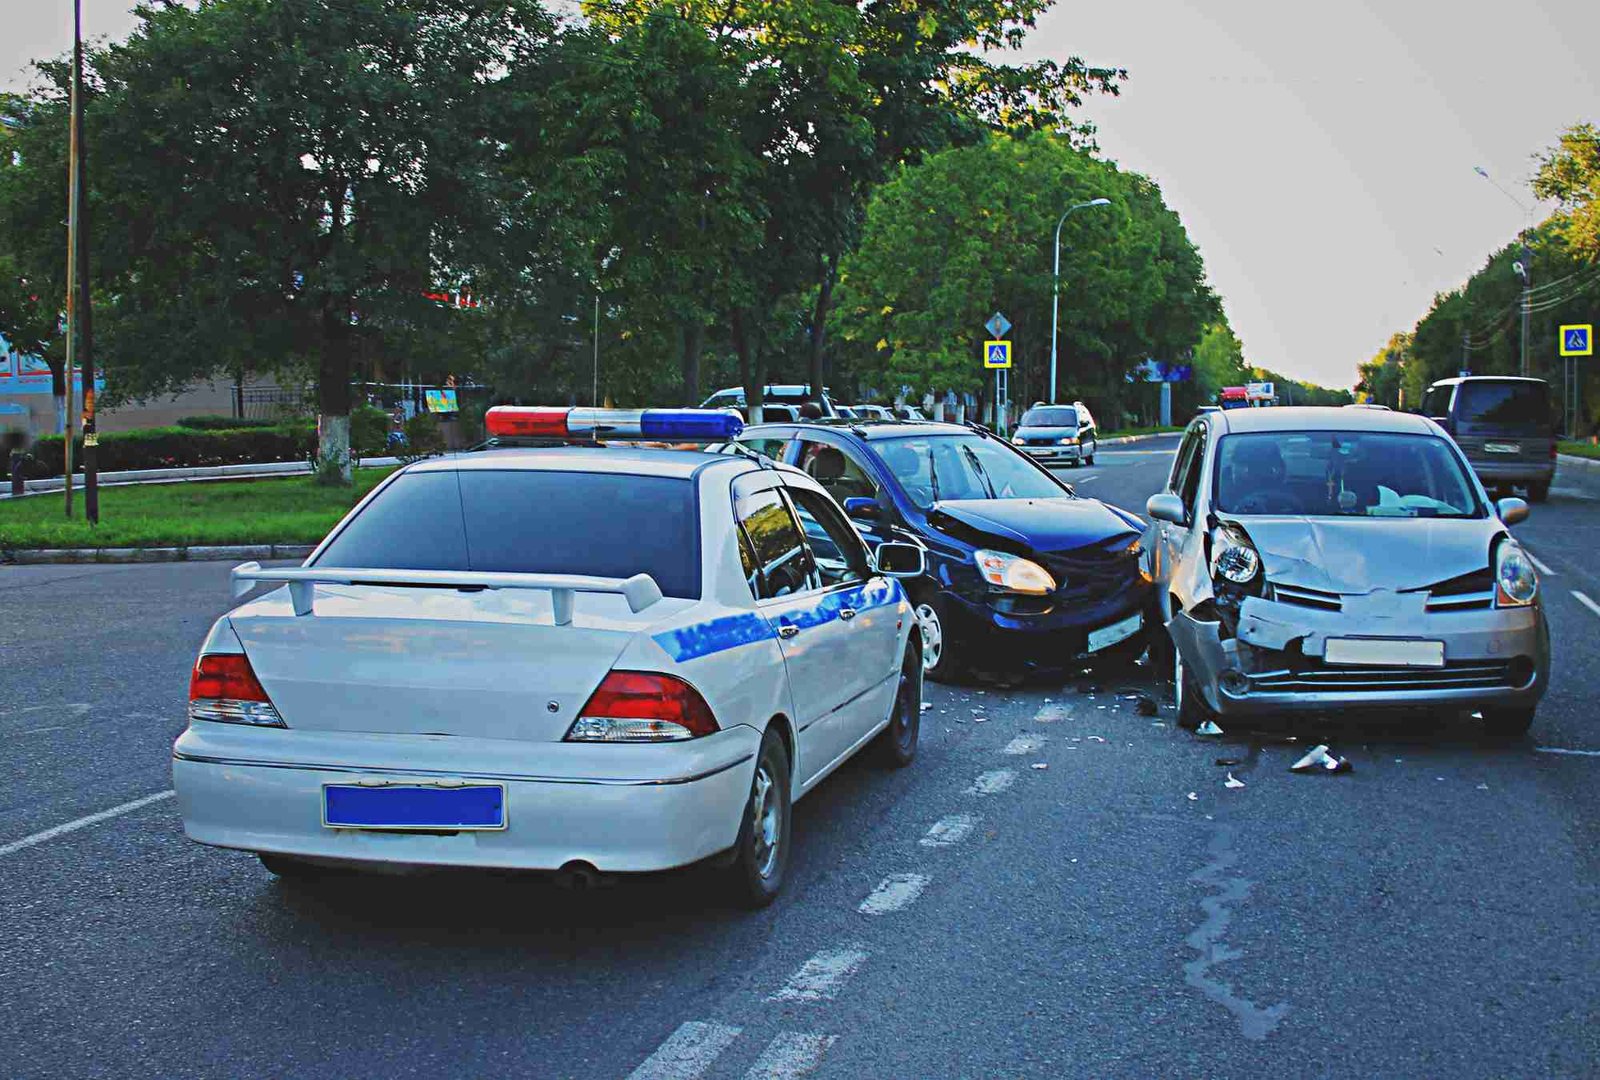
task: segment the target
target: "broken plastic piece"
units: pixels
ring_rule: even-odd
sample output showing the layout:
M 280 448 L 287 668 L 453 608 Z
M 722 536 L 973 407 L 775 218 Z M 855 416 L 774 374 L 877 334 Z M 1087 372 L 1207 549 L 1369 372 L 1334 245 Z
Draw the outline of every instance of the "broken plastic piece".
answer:
M 921 705 L 921 712 L 928 712 L 933 708 L 932 704 L 924 701 Z
M 1231 773 L 1226 774 L 1225 787 L 1232 789 L 1244 788 L 1246 785 L 1242 782 L 1237 780 Z
M 1328 746 L 1320 744 L 1313 748 L 1291 766 L 1291 771 L 1298 772 L 1324 771 L 1329 772 L 1350 772 L 1352 767 L 1347 759 L 1330 754 Z
M 977 716 L 973 717 L 973 723 L 982 723 L 987 722 L 988 718 L 985 716 Z
M 1208 719 L 1198 726 L 1196 730 L 1196 735 L 1207 736 L 1220 736 L 1224 734 L 1224 730 L 1213 721 Z
M 1219 757 L 1214 760 L 1214 765 L 1219 766 L 1236 766 L 1241 764 L 1244 759 L 1233 757 Z
M 1050 767 L 1047 762 L 1032 763 L 1031 768 L 1035 770 L 1046 770 Z
M 1106 739 L 1097 735 L 1089 735 L 1087 738 L 1091 741 L 1102 743 L 1106 743 Z
M 1189 801 L 1198 801 L 1198 796 L 1196 792 L 1191 791 L 1186 796 Z

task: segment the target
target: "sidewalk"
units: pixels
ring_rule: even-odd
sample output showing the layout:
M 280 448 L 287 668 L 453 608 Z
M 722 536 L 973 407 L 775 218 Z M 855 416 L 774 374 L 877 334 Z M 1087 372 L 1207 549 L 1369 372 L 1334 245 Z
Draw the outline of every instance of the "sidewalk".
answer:
M 231 465 L 103 472 L 99 476 L 99 487 L 110 487 L 137 484 L 175 483 L 196 480 L 238 479 L 298 475 L 307 475 L 312 471 L 308 461 L 248 463 Z M 61 476 L 25 481 L 25 494 L 63 491 L 65 484 Z M 401 464 L 396 457 L 360 458 L 359 467 L 382 467 Z M 83 490 L 83 476 L 79 473 L 74 475 L 74 490 Z M 0 495 L 0 500 L 12 497 L 8 481 Z

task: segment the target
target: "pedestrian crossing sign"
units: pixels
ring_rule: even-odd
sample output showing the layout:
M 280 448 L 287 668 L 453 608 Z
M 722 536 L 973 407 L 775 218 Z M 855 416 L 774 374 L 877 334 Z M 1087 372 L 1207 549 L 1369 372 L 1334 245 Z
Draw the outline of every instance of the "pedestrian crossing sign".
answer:
M 1564 357 L 1573 356 L 1592 356 L 1594 351 L 1593 328 L 1591 324 L 1570 324 L 1560 326 L 1560 355 Z
M 986 369 L 1009 369 L 1012 365 L 1010 340 L 990 340 L 984 342 L 984 365 Z

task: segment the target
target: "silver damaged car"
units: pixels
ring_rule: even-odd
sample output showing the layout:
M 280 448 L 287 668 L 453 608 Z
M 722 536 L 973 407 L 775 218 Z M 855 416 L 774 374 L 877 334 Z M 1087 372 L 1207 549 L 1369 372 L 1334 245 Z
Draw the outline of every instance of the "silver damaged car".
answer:
M 1528 731 L 1549 679 L 1550 645 L 1535 566 L 1507 530 L 1529 512 L 1520 498 L 1491 502 L 1456 445 L 1432 420 L 1400 413 L 1330 408 L 1270 408 L 1203 413 L 1189 424 L 1164 491 L 1149 498 L 1144 554 L 1167 635 L 1155 637 L 1154 657 L 1173 674 L 1181 724 L 1190 728 L 1217 717 L 1356 708 L 1423 708 L 1481 712 L 1490 733 L 1513 736 Z

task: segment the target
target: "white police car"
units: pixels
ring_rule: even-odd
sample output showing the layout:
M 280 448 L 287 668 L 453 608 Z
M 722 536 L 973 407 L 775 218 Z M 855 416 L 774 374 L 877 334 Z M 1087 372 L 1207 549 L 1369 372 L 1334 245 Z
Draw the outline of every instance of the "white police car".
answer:
M 575 875 L 668 869 L 716 856 L 745 901 L 765 904 L 780 890 L 787 862 L 791 804 L 869 742 L 891 766 L 912 761 L 919 729 L 922 666 L 916 623 L 898 580 L 923 571 L 920 548 L 886 543 L 873 556 L 827 493 L 805 474 L 761 460 L 666 449 L 557 447 L 503 450 L 417 463 L 392 475 L 349 513 L 300 568 L 264 569 L 251 562 L 233 571 L 237 596 L 263 581 L 284 584 L 221 617 L 208 635 L 191 676 L 189 726 L 173 747 L 174 782 L 187 835 L 203 843 L 255 852 L 278 875 L 311 876 L 337 865 L 381 864 L 556 869 Z M 495 408 L 487 417 L 491 435 L 723 440 L 739 433 L 737 417 L 699 410 L 564 410 Z

